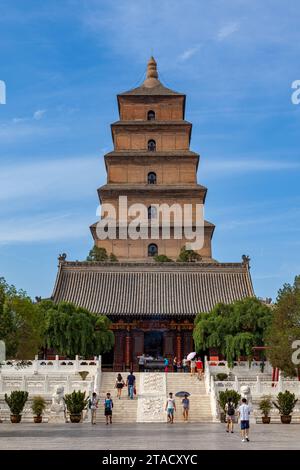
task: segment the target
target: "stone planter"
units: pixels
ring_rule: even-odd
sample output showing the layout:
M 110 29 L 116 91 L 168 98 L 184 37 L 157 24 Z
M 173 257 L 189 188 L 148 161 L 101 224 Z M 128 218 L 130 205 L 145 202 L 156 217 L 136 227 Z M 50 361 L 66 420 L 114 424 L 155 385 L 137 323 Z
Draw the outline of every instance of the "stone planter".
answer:
M 42 416 L 34 416 L 34 417 L 33 420 L 34 418 L 34 423 L 42 423 Z
M 271 418 L 268 416 L 262 416 L 262 423 L 265 424 L 270 424 Z
M 20 423 L 21 421 L 22 416 L 20 414 L 16 415 L 12 414 L 10 416 L 11 423 Z
M 287 416 L 285 415 L 281 415 L 281 423 L 284 424 L 290 424 L 292 419 L 292 416 L 291 415 Z
M 81 413 L 79 414 L 70 414 L 70 421 L 73 423 L 78 423 L 82 420 L 81 419 L 82 414 Z

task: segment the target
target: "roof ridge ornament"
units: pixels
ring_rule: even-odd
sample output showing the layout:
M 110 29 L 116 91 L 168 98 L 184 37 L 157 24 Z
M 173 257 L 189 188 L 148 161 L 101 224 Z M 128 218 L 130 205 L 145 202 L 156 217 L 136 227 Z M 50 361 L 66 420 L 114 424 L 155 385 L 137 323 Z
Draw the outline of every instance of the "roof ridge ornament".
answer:
M 158 80 L 157 64 L 153 56 L 151 56 L 148 62 L 147 67 L 146 78 L 144 82 L 143 81 L 143 86 L 150 88 L 154 87 L 162 83 Z
M 59 254 L 58 258 L 59 264 L 61 264 L 65 262 L 67 257 L 67 254 L 65 253 L 61 253 L 63 254 Z
M 242 263 L 243 265 L 248 267 L 249 269 L 250 267 L 250 257 L 247 255 L 243 254 L 242 257 Z

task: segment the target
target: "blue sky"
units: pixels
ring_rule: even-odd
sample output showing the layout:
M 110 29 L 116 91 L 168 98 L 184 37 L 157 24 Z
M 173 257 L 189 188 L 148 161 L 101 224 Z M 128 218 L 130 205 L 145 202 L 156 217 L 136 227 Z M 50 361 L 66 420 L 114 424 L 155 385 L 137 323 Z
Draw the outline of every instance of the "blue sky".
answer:
M 0 107 L 0 275 L 32 295 L 50 296 L 55 281 L 58 253 L 67 252 L 69 260 L 84 259 L 92 245 L 89 225 L 95 221 L 98 201 L 96 189 L 106 181 L 103 154 L 112 149 L 109 124 L 117 119 L 116 94 L 136 86 L 142 81 L 149 56 L 153 53 L 158 63 L 161 81 L 167 86 L 187 94 L 186 118 L 193 123 L 191 148 L 201 154 L 197 181 L 208 187 L 205 218 L 216 224 L 213 246 L 214 257 L 221 261 L 239 261 L 244 253 L 250 255 L 253 283 L 258 296 L 275 298 L 278 288 L 300 273 L 300 162 L 299 155 L 300 105 L 293 105 L 291 83 L 300 78 L 299 60 L 300 52 L 299 6 L 297 1 L 257 0 L 132 1 L 54 0 L 43 2 L 36 0 L 2 0 L 0 4 L 0 79 L 5 81 L 7 89 L 7 104 Z

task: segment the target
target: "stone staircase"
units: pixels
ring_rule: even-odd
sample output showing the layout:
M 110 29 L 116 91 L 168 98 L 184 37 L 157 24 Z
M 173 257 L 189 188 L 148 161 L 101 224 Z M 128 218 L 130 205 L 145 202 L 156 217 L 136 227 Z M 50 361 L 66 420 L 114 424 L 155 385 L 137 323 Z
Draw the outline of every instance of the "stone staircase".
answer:
M 113 415 L 113 422 L 118 423 L 149 422 L 166 422 L 166 414 L 164 410 L 167 394 L 171 392 L 175 393 L 181 391 L 186 391 L 190 393 L 190 407 L 189 422 L 213 422 L 210 404 L 210 397 L 206 394 L 204 382 L 198 380 L 196 376 L 192 377 L 187 373 L 141 373 L 135 372 L 137 392 L 137 395 L 134 400 L 128 399 L 127 388 L 123 388 L 121 401 L 117 399 L 117 390 L 114 388 L 117 372 L 102 372 L 99 396 L 100 400 L 97 415 L 97 422 L 102 424 L 105 420 L 104 416 L 103 401 L 107 392 L 111 393 L 114 402 Z M 174 419 L 178 422 L 183 422 L 181 398 L 175 398 L 177 407 Z M 128 373 L 122 373 L 125 381 Z
M 190 402 L 189 421 L 192 422 L 211 422 L 213 421 L 210 403 L 210 396 L 206 394 L 204 381 L 199 381 L 196 375 L 191 377 L 189 373 L 167 373 L 167 393 L 171 392 L 175 395 L 178 391 L 185 391 L 191 394 L 189 398 Z M 175 397 L 177 410 L 175 414 L 175 421 L 183 421 L 181 398 Z
M 137 421 L 137 408 L 138 400 L 136 395 L 133 401 L 128 398 L 128 394 L 127 387 L 124 387 L 122 391 L 122 396 L 120 400 L 117 397 L 117 389 L 115 388 L 115 382 L 118 372 L 102 372 L 101 377 L 100 391 L 98 395 L 99 397 L 99 407 L 97 411 L 96 418 L 97 423 L 105 423 L 103 402 L 106 396 L 107 392 L 110 392 L 114 403 L 113 412 L 113 422 L 118 423 L 132 423 Z M 139 389 L 139 373 L 135 371 L 137 393 Z M 129 373 L 120 372 L 125 382 L 128 374 Z

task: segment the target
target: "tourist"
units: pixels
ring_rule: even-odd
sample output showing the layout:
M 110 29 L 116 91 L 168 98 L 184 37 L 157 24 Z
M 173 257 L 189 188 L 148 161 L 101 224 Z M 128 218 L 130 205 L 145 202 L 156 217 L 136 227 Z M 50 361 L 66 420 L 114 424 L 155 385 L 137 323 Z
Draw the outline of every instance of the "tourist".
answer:
M 143 353 L 140 357 L 139 355 L 139 372 L 143 372 L 145 371 L 145 367 L 146 359 L 144 354 Z
M 242 400 L 242 404 L 239 408 L 238 411 L 238 415 L 240 418 L 241 432 L 242 442 L 249 442 L 249 430 L 250 426 L 249 422 L 250 416 L 250 408 L 245 397 Z
M 178 358 L 177 363 L 177 372 L 181 372 L 182 364 L 181 366 L 181 362 Z
M 173 360 L 173 372 L 177 372 L 177 357 L 175 356 Z
M 120 399 L 121 399 L 121 395 L 123 387 L 124 387 L 125 383 L 121 374 L 119 373 L 116 378 L 115 388 L 117 389 L 117 398 Z
M 195 359 L 191 359 L 190 362 L 190 370 L 191 376 L 194 376 L 195 374 L 196 364 Z
M 202 378 L 203 372 L 203 364 L 201 358 L 198 358 L 196 362 L 197 374 L 199 380 L 203 379 Z
M 185 422 L 187 422 L 188 421 L 189 409 L 190 402 L 187 394 L 185 394 L 183 400 L 182 399 L 183 413 L 183 417 Z
M 168 372 L 169 361 L 168 358 L 165 357 L 164 360 L 164 369 L 165 373 L 169 373 Z
M 182 366 L 184 374 L 185 373 L 188 371 L 188 364 L 187 357 L 185 356 L 182 361 Z
M 229 433 L 229 432 L 233 433 L 234 422 L 235 414 L 235 405 L 231 397 L 230 398 L 229 396 L 228 401 L 225 406 L 226 418 L 226 432 Z
M 126 385 L 128 388 L 128 396 L 131 400 L 132 399 L 134 398 L 135 384 L 136 379 L 132 371 L 131 371 L 127 378 Z
M 98 400 L 96 392 L 93 392 L 92 396 L 89 401 L 89 407 L 91 411 L 91 423 L 92 425 L 96 424 L 96 411 L 98 407 Z
M 174 411 L 176 411 L 176 408 L 175 399 L 173 399 L 173 393 L 171 392 L 169 393 L 169 397 L 167 400 L 165 410 L 167 411 L 167 415 L 168 423 L 169 423 L 173 424 L 174 420 Z
M 106 425 L 110 424 L 108 423 L 112 424 L 112 417 L 113 401 L 111 398 L 111 394 L 108 392 L 104 401 L 104 414 L 106 418 Z

